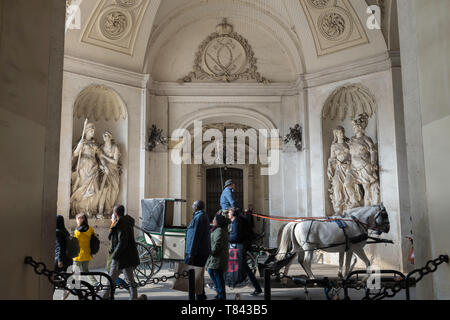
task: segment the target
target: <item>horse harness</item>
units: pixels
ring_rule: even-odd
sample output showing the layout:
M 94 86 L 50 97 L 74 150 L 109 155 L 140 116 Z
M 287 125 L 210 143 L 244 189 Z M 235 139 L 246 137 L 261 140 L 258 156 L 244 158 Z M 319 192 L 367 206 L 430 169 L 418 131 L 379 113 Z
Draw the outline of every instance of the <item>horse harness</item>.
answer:
M 349 237 L 346 231 L 347 225 L 344 220 L 334 219 L 328 219 L 328 221 L 322 221 L 325 222 L 335 222 L 338 226 L 343 232 L 345 239 L 345 243 L 336 244 L 328 247 L 315 249 L 317 250 L 326 249 L 340 246 L 345 244 L 345 252 L 348 252 L 350 248 L 350 244 L 356 244 L 368 240 L 369 238 L 367 230 L 361 222 L 355 217 L 351 216 L 352 220 L 356 223 L 359 228 L 361 232 L 361 235 L 354 237 Z M 308 242 L 310 235 L 313 223 L 319 221 L 312 220 L 309 228 L 305 243 L 312 244 Z

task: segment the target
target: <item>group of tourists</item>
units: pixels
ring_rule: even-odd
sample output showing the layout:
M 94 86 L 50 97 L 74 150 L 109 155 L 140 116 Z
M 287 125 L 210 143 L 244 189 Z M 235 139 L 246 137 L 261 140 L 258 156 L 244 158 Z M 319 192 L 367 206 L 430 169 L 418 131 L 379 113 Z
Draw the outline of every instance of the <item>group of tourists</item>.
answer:
M 130 293 L 130 299 L 134 300 L 139 299 L 146 299 L 145 294 L 138 297 L 137 290 L 137 285 L 134 279 L 134 269 L 139 265 L 140 261 L 134 237 L 134 229 L 135 220 L 130 216 L 125 214 L 125 209 L 122 205 L 114 206 L 108 238 L 109 242 L 108 256 L 106 269 L 114 284 L 122 272 L 124 274 Z M 89 272 L 89 263 L 93 258 L 93 239 L 95 236 L 95 231 L 88 223 L 87 214 L 81 213 L 76 216 L 77 226 L 73 236 L 78 240 L 79 252 L 75 258 L 71 259 L 67 255 L 68 250 L 67 246 L 70 235 L 64 224 L 64 218 L 60 215 L 57 216 L 56 242 L 55 257 L 55 271 L 60 272 L 66 272 L 71 265 L 74 265 L 74 271 L 81 272 Z M 108 287 L 101 295 L 103 299 L 109 298 L 112 289 Z M 90 276 L 89 280 L 94 287 L 100 285 L 94 276 Z M 63 295 L 63 299 L 67 298 L 69 292 L 65 291 Z
M 228 180 L 225 184 L 220 200 L 221 209 L 216 215 L 211 223 L 205 211 L 205 203 L 201 200 L 195 201 L 192 207 L 194 211 L 193 217 L 187 229 L 186 237 L 185 264 L 202 268 L 208 272 L 217 293 L 215 300 L 226 300 L 226 293 L 225 274 L 229 268 L 229 248 L 239 248 L 240 256 L 245 257 L 253 238 L 253 215 L 242 213 L 235 198 L 235 185 L 232 180 Z M 146 299 L 146 295 L 137 296 L 137 285 L 134 278 L 134 270 L 140 263 L 139 256 L 134 238 L 134 219 L 125 213 L 124 205 L 114 207 L 108 236 L 109 242 L 108 256 L 106 269 L 114 284 L 122 272 L 124 274 L 130 293 L 130 299 Z M 69 266 L 74 265 L 74 271 L 83 272 L 89 272 L 89 263 L 93 258 L 92 240 L 95 236 L 95 231 L 88 223 L 88 218 L 86 214 L 80 212 L 76 217 L 77 227 L 72 236 L 78 240 L 79 250 L 77 256 L 73 258 L 67 256 L 67 246 L 70 235 L 64 224 L 64 219 L 61 215 L 57 216 L 55 263 L 55 272 L 66 272 Z M 253 273 L 244 258 L 240 266 L 240 274 L 244 276 L 237 282 L 241 282 L 248 276 L 255 289 L 251 295 L 256 296 L 262 294 L 262 289 Z M 102 294 L 102 298 L 107 299 L 111 294 L 109 286 Z M 89 279 L 94 287 L 101 284 L 91 275 Z M 206 295 L 204 291 L 196 296 L 197 300 L 206 300 Z M 67 298 L 69 291 L 64 291 L 63 299 Z M 252 211 L 251 205 L 247 213 Z
M 203 201 L 199 200 L 195 201 L 192 207 L 194 211 L 193 218 L 188 227 L 186 237 L 186 246 L 185 263 L 197 267 L 204 267 L 208 272 L 217 293 L 215 299 L 220 300 L 226 300 L 226 293 L 225 274 L 229 268 L 229 249 L 239 247 L 241 259 L 240 270 L 240 274 L 248 277 L 255 289 L 250 295 L 255 296 L 262 294 L 262 290 L 255 276 L 247 263 L 245 258 L 253 237 L 253 217 L 249 212 L 253 209 L 250 207 L 246 214 L 242 213 L 236 200 L 235 195 L 235 185 L 232 180 L 228 180 L 225 184 L 220 200 L 221 210 L 217 213 L 212 222 L 212 227 L 210 230 L 210 222 L 208 216 L 205 211 L 205 205 Z M 196 296 L 196 300 L 205 300 L 206 296 L 203 289 L 203 293 Z

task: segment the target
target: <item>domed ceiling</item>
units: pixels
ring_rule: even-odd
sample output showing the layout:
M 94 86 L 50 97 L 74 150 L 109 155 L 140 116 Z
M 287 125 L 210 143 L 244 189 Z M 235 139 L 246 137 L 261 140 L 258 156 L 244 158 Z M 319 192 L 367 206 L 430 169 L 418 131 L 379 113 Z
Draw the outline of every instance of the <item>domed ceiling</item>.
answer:
M 300 75 L 324 71 L 330 68 L 379 55 L 388 50 L 381 30 L 370 30 L 366 27 L 368 2 L 361 0 L 150 0 L 91 0 L 81 2 L 81 28 L 77 30 L 68 30 L 66 34 L 66 55 L 140 73 L 150 74 L 153 80 L 161 82 L 173 82 L 183 80 L 200 81 L 248 79 L 258 82 L 289 82 L 296 81 Z M 226 18 L 227 27 L 218 33 L 218 28 Z M 211 69 L 203 67 L 209 62 Z M 207 76 L 216 75 L 217 80 Z M 248 76 L 241 78 L 241 73 Z M 215 40 L 215 48 L 211 39 Z

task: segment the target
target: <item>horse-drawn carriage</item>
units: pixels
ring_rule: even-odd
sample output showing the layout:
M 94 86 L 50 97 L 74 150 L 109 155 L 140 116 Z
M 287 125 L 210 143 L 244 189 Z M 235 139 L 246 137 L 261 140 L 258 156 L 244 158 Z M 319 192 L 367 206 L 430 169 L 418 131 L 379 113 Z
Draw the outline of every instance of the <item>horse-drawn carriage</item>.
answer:
M 141 226 L 135 226 L 141 233 L 136 242 L 140 258 L 140 265 L 135 269 L 135 274 L 138 279 L 149 279 L 159 272 L 164 261 L 170 262 L 183 261 L 185 253 L 185 247 L 186 227 L 173 225 L 174 207 L 178 204 L 187 202 L 185 200 L 165 198 L 159 199 L 145 199 L 141 200 L 142 210 Z

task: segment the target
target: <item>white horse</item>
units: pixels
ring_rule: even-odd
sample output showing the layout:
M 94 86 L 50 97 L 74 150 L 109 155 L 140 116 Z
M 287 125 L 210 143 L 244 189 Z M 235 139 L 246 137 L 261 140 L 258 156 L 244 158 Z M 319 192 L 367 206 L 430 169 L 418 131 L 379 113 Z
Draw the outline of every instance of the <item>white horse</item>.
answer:
M 355 264 L 350 267 L 351 258 L 354 252 L 365 263 L 367 268 L 370 266 L 370 261 L 364 252 L 364 248 L 367 243 L 368 229 L 376 231 L 380 235 L 389 232 L 390 228 L 388 215 L 383 204 L 371 206 L 353 209 L 346 212 L 343 217 L 330 217 L 329 222 L 325 218 L 317 220 L 310 220 L 299 222 L 291 222 L 284 227 L 276 257 L 276 261 L 281 261 L 291 255 L 291 261 L 286 265 L 284 274 L 287 274 L 289 267 L 292 262 L 295 255 L 298 255 L 298 261 L 307 274 L 310 279 L 315 279 L 311 269 L 311 263 L 315 249 L 327 252 L 339 253 L 339 277 L 346 277 Z M 346 225 L 344 229 L 340 228 L 338 224 L 334 220 L 342 220 Z M 344 255 L 346 262 L 344 275 L 342 274 Z

